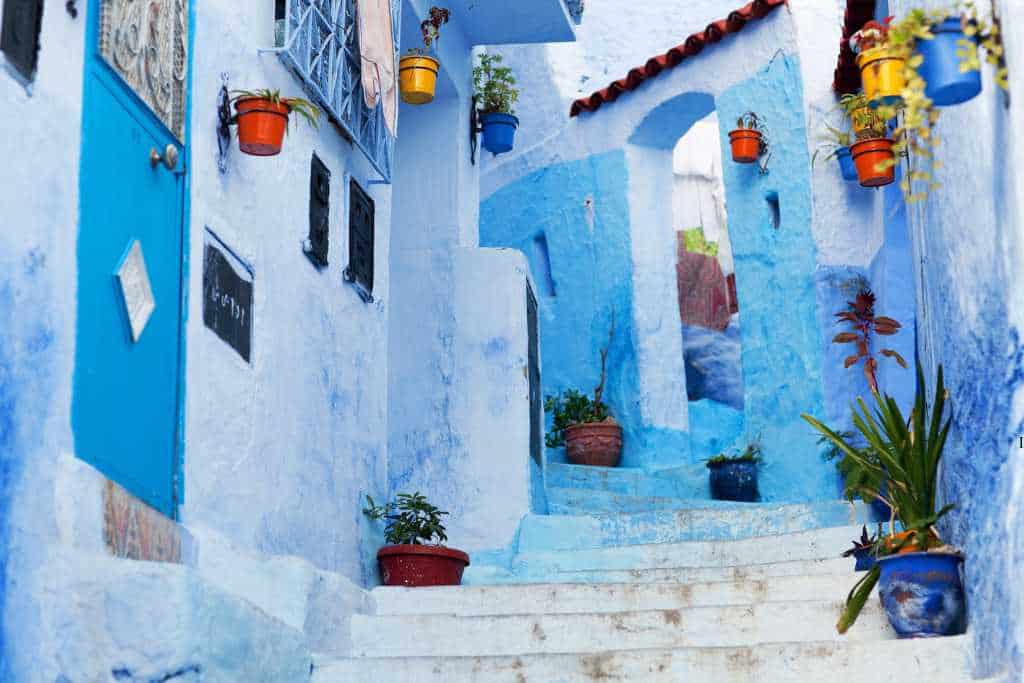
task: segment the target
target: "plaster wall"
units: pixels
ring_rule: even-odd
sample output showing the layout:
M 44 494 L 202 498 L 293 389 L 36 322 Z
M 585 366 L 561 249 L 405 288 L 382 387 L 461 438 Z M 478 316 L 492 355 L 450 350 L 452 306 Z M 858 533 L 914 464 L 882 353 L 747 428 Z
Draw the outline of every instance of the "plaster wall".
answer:
M 1021 122 L 1019 94 L 1024 91 L 1024 9 L 1016 2 L 999 2 L 1010 77 L 1011 106 L 1007 108 L 987 65 L 982 68 L 984 90 L 974 101 L 943 109 L 937 132 L 941 142 L 939 188 L 932 190 L 927 201 L 907 208 L 913 255 L 912 275 L 917 289 L 917 347 L 931 389 L 938 363 L 944 366 L 953 423 L 941 470 L 942 500 L 958 504 L 941 527 L 947 539 L 965 549 L 970 630 L 974 638 L 977 674 L 995 676 L 997 680 L 1019 680 L 1024 670 L 1024 596 L 1020 589 L 1020 565 L 1024 552 L 1020 521 L 1024 470 L 1017 436 L 1024 434 L 1024 353 L 1020 336 L 1024 319 L 1024 294 L 1015 276 L 1024 255 L 1022 203 L 1024 178 L 1017 170 L 1024 161 L 1024 141 L 1017 132 Z M 911 2 L 890 2 L 889 13 L 905 13 Z M 927 1 L 912 6 L 943 7 L 943 3 Z

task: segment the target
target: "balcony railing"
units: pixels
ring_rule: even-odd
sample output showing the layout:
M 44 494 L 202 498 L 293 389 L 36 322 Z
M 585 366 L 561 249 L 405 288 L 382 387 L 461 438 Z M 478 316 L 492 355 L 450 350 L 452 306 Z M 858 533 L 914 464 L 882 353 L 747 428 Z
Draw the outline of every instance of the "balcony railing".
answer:
M 362 87 L 355 0 L 286 0 L 283 28 L 276 51 L 284 63 L 296 73 L 313 99 L 345 132 L 366 156 L 385 181 L 390 182 L 393 162 L 395 139 L 386 128 L 381 102 L 372 110 L 366 106 Z M 393 37 L 396 50 L 396 66 L 397 70 L 401 0 L 391 0 Z

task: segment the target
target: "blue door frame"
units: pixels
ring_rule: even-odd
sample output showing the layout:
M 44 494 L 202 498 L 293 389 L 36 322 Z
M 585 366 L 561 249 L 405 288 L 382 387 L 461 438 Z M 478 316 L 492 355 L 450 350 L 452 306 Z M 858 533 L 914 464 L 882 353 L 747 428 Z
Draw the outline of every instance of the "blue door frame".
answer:
M 83 87 L 82 149 L 80 167 L 80 221 L 77 252 L 78 283 L 75 363 L 72 420 L 76 454 L 160 512 L 176 519 L 184 498 L 183 463 L 184 456 L 185 330 L 188 286 L 191 94 L 194 11 L 190 0 L 184 0 L 188 19 L 187 61 L 183 139 L 179 141 L 100 54 L 99 25 L 101 0 L 88 1 Z M 114 272 L 133 243 L 140 243 L 157 305 L 137 341 L 133 341 Z M 164 150 L 169 143 L 178 149 L 180 158 L 174 170 L 148 163 L 147 150 Z

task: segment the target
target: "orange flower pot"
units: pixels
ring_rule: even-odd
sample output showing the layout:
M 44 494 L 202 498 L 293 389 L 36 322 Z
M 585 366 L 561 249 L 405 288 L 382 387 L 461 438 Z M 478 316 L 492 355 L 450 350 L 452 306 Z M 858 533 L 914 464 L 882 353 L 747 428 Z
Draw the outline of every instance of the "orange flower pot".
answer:
M 752 129 L 736 129 L 729 133 L 733 160 L 738 163 L 753 163 L 757 161 L 760 156 L 762 141 L 762 135 L 759 131 Z
M 288 105 L 260 98 L 245 98 L 238 100 L 235 104 L 237 114 L 239 146 L 242 152 L 256 156 L 272 156 L 280 153 L 291 110 Z
M 892 150 L 892 140 L 879 138 L 855 142 L 851 147 L 851 153 L 856 166 L 860 185 L 864 187 L 877 187 L 891 184 L 895 179 L 895 164 L 886 162 L 894 162 L 895 156 Z

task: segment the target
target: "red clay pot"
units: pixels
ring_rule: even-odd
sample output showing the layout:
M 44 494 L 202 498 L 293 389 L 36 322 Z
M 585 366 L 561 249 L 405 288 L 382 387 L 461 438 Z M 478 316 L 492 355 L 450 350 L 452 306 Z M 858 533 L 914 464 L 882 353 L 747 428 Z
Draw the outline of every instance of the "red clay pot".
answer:
M 464 570 L 471 562 L 466 552 L 442 546 L 424 545 L 389 545 L 381 548 L 377 554 L 382 581 L 387 586 L 404 586 L 415 587 L 460 585 Z
M 573 425 L 565 428 L 565 439 L 568 459 L 572 464 L 607 467 L 616 467 L 620 461 L 623 441 L 621 427 L 613 422 L 602 422 Z
M 762 135 L 759 131 L 752 129 L 737 129 L 729 132 L 733 161 L 740 163 L 754 163 L 759 159 L 762 142 Z
M 892 148 L 892 140 L 879 138 L 856 142 L 851 147 L 851 153 L 856 166 L 860 185 L 864 187 L 877 187 L 891 184 L 895 179 L 895 164 L 890 164 L 883 170 L 879 170 L 879 164 L 887 160 L 894 160 L 895 158 Z
M 237 114 L 239 146 L 242 152 L 256 156 L 272 156 L 280 153 L 291 109 L 288 105 L 259 98 L 245 98 L 238 100 L 235 104 Z

